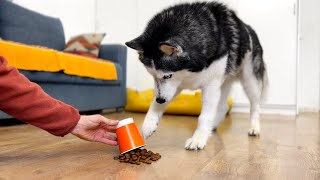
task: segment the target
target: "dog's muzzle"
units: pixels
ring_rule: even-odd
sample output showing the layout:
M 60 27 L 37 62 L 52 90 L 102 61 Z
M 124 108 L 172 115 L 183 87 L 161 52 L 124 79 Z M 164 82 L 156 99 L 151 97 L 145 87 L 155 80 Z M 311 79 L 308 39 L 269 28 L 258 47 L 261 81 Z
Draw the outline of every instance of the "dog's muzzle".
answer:
M 167 101 L 163 98 L 156 98 L 156 102 L 160 104 L 162 104 L 166 102 Z

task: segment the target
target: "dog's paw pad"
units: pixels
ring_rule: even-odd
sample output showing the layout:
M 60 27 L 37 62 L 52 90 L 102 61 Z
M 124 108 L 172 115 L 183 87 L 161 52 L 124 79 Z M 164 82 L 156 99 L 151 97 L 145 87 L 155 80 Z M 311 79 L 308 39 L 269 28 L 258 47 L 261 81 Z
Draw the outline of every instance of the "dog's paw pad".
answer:
M 206 145 L 207 139 L 203 138 L 190 138 L 186 141 L 185 145 L 185 149 L 190 150 L 199 150 L 204 149 L 205 145 Z
M 256 128 L 250 128 L 248 131 L 248 135 L 251 136 L 259 136 L 260 134 L 260 130 Z

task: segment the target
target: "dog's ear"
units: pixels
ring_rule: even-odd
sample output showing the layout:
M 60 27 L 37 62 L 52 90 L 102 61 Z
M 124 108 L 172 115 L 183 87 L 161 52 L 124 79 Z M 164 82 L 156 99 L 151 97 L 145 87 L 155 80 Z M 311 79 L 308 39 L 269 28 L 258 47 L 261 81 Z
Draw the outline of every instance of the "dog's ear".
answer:
M 182 52 L 181 48 L 178 46 L 176 46 L 170 43 L 166 42 L 160 42 L 159 44 L 159 48 L 161 52 L 162 52 L 166 55 L 170 56 L 172 55 L 176 55 Z
M 142 36 L 138 37 L 130 41 L 125 43 L 126 45 L 127 46 L 131 48 L 140 52 L 143 52 L 142 43 L 141 37 Z

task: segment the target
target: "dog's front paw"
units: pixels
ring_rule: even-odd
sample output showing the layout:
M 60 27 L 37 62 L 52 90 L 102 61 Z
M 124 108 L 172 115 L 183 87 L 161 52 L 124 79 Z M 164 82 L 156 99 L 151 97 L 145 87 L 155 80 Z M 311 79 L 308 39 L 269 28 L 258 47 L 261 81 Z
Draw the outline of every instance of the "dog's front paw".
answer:
M 204 132 L 198 132 L 196 131 L 192 138 L 190 138 L 186 141 L 185 145 L 185 149 L 189 150 L 193 150 L 204 149 L 205 146 L 209 137 L 210 133 Z
M 256 127 L 253 127 L 248 130 L 248 135 L 251 136 L 259 136 L 260 134 L 260 128 Z
M 144 139 L 146 139 L 152 135 L 156 130 L 158 125 L 159 119 L 160 118 L 151 117 L 153 118 L 148 117 L 150 118 L 146 118 L 143 124 L 142 129 L 142 134 Z

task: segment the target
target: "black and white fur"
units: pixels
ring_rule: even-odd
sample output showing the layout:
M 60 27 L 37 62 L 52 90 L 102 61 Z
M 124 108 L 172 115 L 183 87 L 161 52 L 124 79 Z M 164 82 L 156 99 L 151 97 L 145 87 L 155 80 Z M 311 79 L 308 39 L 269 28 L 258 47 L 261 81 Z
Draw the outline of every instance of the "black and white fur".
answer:
M 193 90 L 202 89 L 202 109 L 198 121 L 198 126 L 192 137 L 187 140 L 185 144 L 185 149 L 203 149 L 213 129 L 215 129 L 224 118 L 228 110 L 227 99 L 232 83 L 236 80 L 240 81 L 250 101 L 251 109 L 250 113 L 251 127 L 248 132 L 249 135 L 259 135 L 260 131 L 259 115 L 260 101 L 267 84 L 267 77 L 265 65 L 263 61 L 263 51 L 257 36 L 254 30 L 239 19 L 234 12 L 221 3 L 216 2 L 202 3 L 182 4 L 171 7 L 159 13 L 150 21 L 142 35 L 131 41 L 126 43 L 126 45 L 138 51 L 140 60 L 145 66 L 150 74 L 154 77 L 155 87 L 155 97 L 147 113 L 142 127 L 142 131 L 144 138 L 149 137 L 156 129 L 166 107 L 171 100 L 184 89 L 189 89 Z

